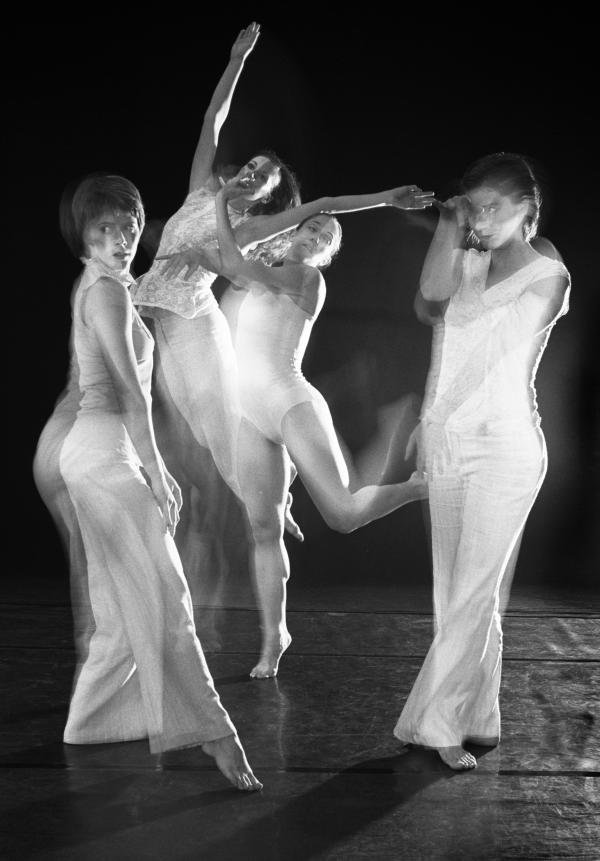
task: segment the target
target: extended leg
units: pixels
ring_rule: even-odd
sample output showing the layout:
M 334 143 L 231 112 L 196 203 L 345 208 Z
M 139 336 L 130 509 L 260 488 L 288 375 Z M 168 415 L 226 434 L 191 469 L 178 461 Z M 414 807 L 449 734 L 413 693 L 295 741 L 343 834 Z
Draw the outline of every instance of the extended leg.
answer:
M 374 485 L 363 487 L 353 492 L 349 488 L 349 474 L 337 438 L 329 411 L 323 399 L 297 404 L 287 412 L 282 423 L 283 439 L 302 481 L 328 525 L 339 532 L 350 532 L 393 511 L 408 502 L 426 497 L 427 493 L 425 482 L 415 477 L 399 484 L 379 486 Z

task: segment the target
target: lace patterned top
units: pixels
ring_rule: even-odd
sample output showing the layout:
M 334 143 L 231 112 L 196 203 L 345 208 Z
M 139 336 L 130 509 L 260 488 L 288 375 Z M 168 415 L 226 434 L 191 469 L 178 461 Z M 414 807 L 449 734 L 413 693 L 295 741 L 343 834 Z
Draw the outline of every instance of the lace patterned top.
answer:
M 142 314 L 152 316 L 151 307 L 163 308 L 185 318 L 191 318 L 209 313 L 219 306 L 210 288 L 217 276 L 200 266 L 189 281 L 180 276 L 168 280 L 162 276 L 160 270 L 166 261 L 154 261 L 149 271 L 138 279 L 131 292 L 134 303 L 138 306 L 144 306 Z M 156 256 L 167 255 L 193 247 L 217 248 L 215 193 L 206 187 L 202 187 L 189 193 L 181 207 L 165 224 Z M 231 209 L 230 214 L 232 227 L 237 226 L 245 217 Z
M 422 418 L 458 430 L 476 430 L 490 423 L 525 419 L 539 425 L 535 387 L 535 375 L 552 328 L 559 317 L 567 313 L 570 277 L 565 265 L 542 255 L 490 288 L 485 288 L 492 252 L 471 250 L 464 253 L 462 278 L 459 288 L 449 301 L 444 318 L 434 332 L 431 366 Z M 537 282 L 555 275 L 566 276 L 568 284 L 560 310 L 550 319 L 547 299 L 529 288 Z

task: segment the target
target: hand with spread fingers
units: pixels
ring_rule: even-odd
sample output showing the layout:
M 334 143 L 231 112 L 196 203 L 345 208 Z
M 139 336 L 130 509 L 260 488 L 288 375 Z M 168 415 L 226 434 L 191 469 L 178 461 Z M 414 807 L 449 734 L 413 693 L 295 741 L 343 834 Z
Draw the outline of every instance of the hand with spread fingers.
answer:
M 220 256 L 216 250 L 212 252 L 207 248 L 189 248 L 172 254 L 158 256 L 154 259 L 166 261 L 161 268 L 161 274 L 167 281 L 181 276 L 185 280 L 190 280 L 200 267 L 217 274 L 220 270 Z
M 257 41 L 260 34 L 260 25 L 253 21 L 249 26 L 241 30 L 236 39 L 231 50 L 231 59 L 240 59 L 244 60 L 253 49 Z
M 397 208 L 407 210 L 417 210 L 424 209 L 432 205 L 434 201 L 434 191 L 424 191 L 419 187 L 415 185 L 407 185 L 392 189 L 389 193 L 389 197 L 388 204 Z

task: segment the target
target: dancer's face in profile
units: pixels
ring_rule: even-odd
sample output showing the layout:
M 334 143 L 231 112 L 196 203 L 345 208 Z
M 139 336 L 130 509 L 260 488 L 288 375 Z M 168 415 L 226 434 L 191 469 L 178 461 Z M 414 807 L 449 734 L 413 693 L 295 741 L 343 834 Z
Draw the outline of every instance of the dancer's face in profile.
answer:
M 137 219 L 130 213 L 118 210 L 105 212 L 88 223 L 84 231 L 84 241 L 88 256 L 98 258 L 111 269 L 122 271 L 128 271 L 136 252 L 140 236 L 140 229 Z
M 265 198 L 277 186 L 281 179 L 281 172 L 279 166 L 274 164 L 269 158 L 260 155 L 253 158 L 241 168 L 235 178 L 245 189 L 243 196 L 244 199 L 255 201 Z
M 501 193 L 499 189 L 489 186 L 481 186 L 468 191 L 467 195 L 468 211 L 468 223 L 484 249 L 489 250 L 500 248 L 514 240 L 523 241 L 523 223 L 528 213 L 529 205 L 527 200 L 518 200 L 515 195 Z
M 295 261 L 318 267 L 327 264 L 339 246 L 340 236 L 340 229 L 338 223 L 331 217 L 323 214 L 319 214 L 305 221 L 298 229 L 292 240 L 287 256 Z

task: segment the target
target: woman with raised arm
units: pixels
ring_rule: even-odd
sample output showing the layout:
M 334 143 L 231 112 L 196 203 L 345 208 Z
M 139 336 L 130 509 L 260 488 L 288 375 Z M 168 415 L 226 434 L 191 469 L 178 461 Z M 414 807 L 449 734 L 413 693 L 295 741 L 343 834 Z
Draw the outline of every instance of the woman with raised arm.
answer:
M 311 215 L 296 229 L 281 265 L 270 266 L 244 260 L 230 223 L 228 202 L 239 193 L 235 180 L 216 193 L 220 272 L 246 293 L 239 307 L 235 329 L 235 348 L 238 361 L 243 415 L 239 436 L 238 476 L 253 535 L 253 568 L 262 629 L 261 658 L 250 674 L 257 679 L 276 676 L 280 659 L 291 640 L 286 623 L 286 582 L 289 576 L 289 562 L 283 541 L 284 511 L 290 480 L 290 459 L 328 526 L 341 532 L 350 532 L 427 494 L 425 482 L 415 474 L 405 483 L 383 486 L 365 486 L 351 493 L 347 469 L 326 401 L 302 375 L 301 364 L 313 325 L 325 302 L 325 282 L 319 268 L 330 264 L 341 243 L 341 226 L 328 212 Z M 408 199 L 414 193 L 407 188 Z
M 239 495 L 235 457 L 240 414 L 235 357 L 227 323 L 211 290 L 216 274 L 206 266 L 218 267 L 215 256 L 217 246 L 215 212 L 215 196 L 223 181 L 216 173 L 215 156 L 220 130 L 227 116 L 235 87 L 246 58 L 259 37 L 259 25 L 253 23 L 240 33 L 232 48 L 230 60 L 216 88 L 205 116 L 192 166 L 188 196 L 183 205 L 165 225 L 157 255 L 151 269 L 139 279 L 132 291 L 133 299 L 143 316 L 152 317 L 162 373 L 171 399 L 187 421 L 197 441 L 210 449 L 217 468 L 230 487 Z M 228 199 L 228 210 L 238 246 L 243 251 L 295 227 L 301 220 L 322 210 L 341 212 L 389 205 L 404 208 L 423 208 L 431 203 L 432 194 L 411 186 L 375 194 L 320 199 L 300 206 L 297 184 L 291 172 L 275 154 L 265 151 L 255 154 L 237 174 L 230 188 L 237 192 Z M 213 262 L 207 263 L 207 251 Z
M 213 758 L 227 779 L 240 790 L 261 788 L 249 766 L 234 727 L 215 690 L 194 626 L 190 594 L 173 540 L 180 504 L 180 491 L 166 469 L 156 445 L 151 416 L 150 382 L 152 367 L 153 339 L 130 300 L 131 266 L 145 218 L 138 189 L 121 176 L 99 175 L 82 179 L 71 199 L 62 198 L 61 229 L 71 251 L 85 263 L 73 297 L 73 338 L 72 391 L 80 393 L 76 417 L 60 449 L 59 468 L 83 540 L 88 587 L 95 628 L 84 652 L 80 656 L 63 740 L 70 744 L 91 744 L 148 738 L 152 752 L 198 745 Z M 38 470 L 43 472 L 43 449 L 38 451 Z
M 546 451 L 534 389 L 535 374 L 553 324 L 568 310 L 569 274 L 552 245 L 540 244 L 541 254 L 533 247 L 541 205 L 540 189 L 527 159 L 517 154 L 498 153 L 478 159 L 466 172 L 462 181 L 463 194 L 438 204 L 440 219 L 422 269 L 420 291 L 425 302 L 440 303 L 442 319 L 434 315 L 435 329 L 432 358 L 420 426 L 421 455 L 428 475 L 433 557 L 435 638 L 393 733 L 402 741 L 437 749 L 443 761 L 456 771 L 476 767 L 476 758 L 462 747 L 467 742 L 494 746 L 500 739 L 499 691 L 502 647 L 501 610 L 506 599 L 504 580 L 514 564 L 515 549 L 546 472 Z

